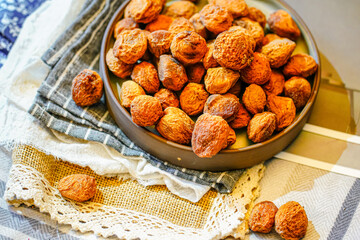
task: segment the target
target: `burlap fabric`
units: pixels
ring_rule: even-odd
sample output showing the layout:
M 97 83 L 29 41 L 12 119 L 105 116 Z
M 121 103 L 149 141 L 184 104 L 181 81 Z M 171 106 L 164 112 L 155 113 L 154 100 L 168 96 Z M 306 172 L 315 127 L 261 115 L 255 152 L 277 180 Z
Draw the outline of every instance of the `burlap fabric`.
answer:
M 191 237 L 195 239 L 219 239 L 230 235 L 243 238 L 247 231 L 246 214 L 259 192 L 259 182 L 263 175 L 264 166 L 260 164 L 248 170 L 237 183 L 233 193 L 225 195 L 211 190 L 197 203 L 182 199 L 169 192 L 165 186 L 155 186 L 145 187 L 132 180 L 126 180 L 113 177 L 112 178 L 96 175 L 91 169 L 78 166 L 55 158 L 29 146 L 19 146 L 13 150 L 13 163 L 4 198 L 11 204 L 16 206 L 20 204 L 33 205 L 39 208 L 41 212 L 47 212 L 55 219 L 61 223 L 70 224 L 73 228 L 82 232 L 91 231 L 105 237 L 115 235 L 120 238 L 129 239 L 139 238 L 144 239 L 187 239 Z M 76 173 L 88 174 L 95 177 L 97 182 L 97 191 L 94 198 L 84 203 L 73 202 L 63 198 L 57 189 L 58 182 L 62 177 Z

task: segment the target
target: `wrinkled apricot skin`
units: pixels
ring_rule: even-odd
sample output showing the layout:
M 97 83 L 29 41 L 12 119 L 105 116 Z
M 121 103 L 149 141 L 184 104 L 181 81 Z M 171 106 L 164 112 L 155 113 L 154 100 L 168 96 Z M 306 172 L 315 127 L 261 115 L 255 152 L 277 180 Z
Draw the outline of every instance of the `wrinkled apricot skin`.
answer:
M 215 59 L 213 56 L 214 46 L 214 40 L 207 42 L 207 47 L 208 49 L 203 59 L 203 64 L 205 68 L 205 69 L 214 68 L 219 66 L 219 64 Z
M 147 39 L 146 35 L 143 30 L 137 29 L 132 30 L 125 30 L 120 33 L 117 38 L 114 45 L 113 50 L 114 56 L 123 62 L 129 64 L 133 64 L 137 62 L 145 53 L 147 49 Z
M 159 15 L 155 20 L 150 23 L 146 25 L 145 30 L 152 32 L 160 30 L 168 30 L 170 26 L 174 19 L 171 17 L 164 15 Z
M 196 34 L 197 33 L 205 39 L 207 39 L 208 36 L 207 31 L 205 27 L 202 23 L 200 19 L 200 15 L 201 14 L 197 13 L 193 15 L 189 20 L 193 25 L 195 29 Z
M 233 87 L 240 77 L 240 76 L 239 72 L 233 71 L 233 70 L 222 67 L 217 67 L 219 68 L 209 68 L 207 72 L 204 79 L 206 90 L 211 94 L 221 94 L 225 93 L 232 87 Z
M 229 136 L 228 136 L 226 144 L 223 146 L 223 150 L 224 149 L 233 145 L 234 143 L 235 145 L 236 139 L 236 131 L 235 133 L 234 129 L 230 128 L 229 131 Z
M 267 22 L 266 17 L 262 11 L 254 7 L 249 7 L 248 10 L 248 15 L 245 16 L 252 20 L 258 22 L 261 26 L 264 29 Z
M 250 215 L 249 220 L 249 226 L 251 230 L 255 232 L 268 233 L 271 231 L 275 223 L 275 216 L 278 210 L 278 209 L 274 203 L 269 201 L 264 201 L 256 204 L 253 209 Z
M 174 36 L 179 33 L 185 31 L 195 31 L 195 29 L 193 25 L 188 19 L 181 17 L 177 18 L 176 17 L 169 27 L 169 31 L 174 34 Z
M 248 7 L 245 1 L 243 0 L 210 0 L 209 3 L 211 4 L 218 5 L 228 10 L 228 11 L 233 17 L 234 18 L 245 16 L 248 14 Z
M 280 131 L 286 127 L 292 124 L 295 118 L 296 114 L 296 108 L 294 103 L 292 99 L 291 98 L 272 95 L 271 94 L 268 98 L 267 106 L 270 112 L 271 112 L 275 113 L 276 117 L 277 132 L 278 131 Z
M 204 64 L 200 62 L 195 64 L 187 66 L 186 70 L 189 82 L 200 83 L 204 76 L 206 72 L 206 70 L 203 65 Z
M 281 39 L 281 37 L 275 34 L 271 33 L 267 34 L 266 34 L 263 39 L 262 42 L 262 46 L 264 46 L 268 44 L 269 43 L 274 40 Z
M 191 116 L 200 114 L 203 111 L 205 103 L 209 95 L 205 90 L 204 85 L 202 84 L 193 83 L 189 83 L 183 90 L 180 96 L 180 105 L 184 112 Z
M 131 75 L 134 65 L 132 64 L 128 64 L 121 61 L 115 57 L 114 57 L 112 48 L 110 48 L 106 55 L 106 63 L 109 69 L 112 73 L 118 77 L 122 78 L 126 78 L 126 77 Z
M 200 16 L 200 20 L 205 27 L 211 32 L 215 34 L 218 34 L 229 29 L 231 27 L 233 19 L 232 15 L 224 8 L 218 5 L 211 4 L 207 4 L 209 5 L 204 6 L 202 10 L 199 12 Z
M 306 54 L 302 53 L 298 53 L 300 54 L 293 55 L 286 64 L 283 68 L 283 72 L 286 77 L 297 76 L 305 78 L 310 76 L 314 74 L 317 70 L 317 64 L 314 59 L 310 56 Z
M 129 80 L 124 82 L 121 87 L 120 100 L 121 98 L 121 105 L 126 108 L 130 108 L 132 102 L 134 98 L 140 95 L 145 95 L 145 91 L 143 89 L 140 85 L 133 81 Z
M 308 219 L 305 211 L 303 207 L 298 203 L 294 201 L 290 201 L 281 206 L 278 210 L 275 216 L 275 229 L 278 234 L 283 238 L 287 240 L 298 240 L 304 237 L 306 233 L 308 224 Z
M 162 54 L 169 53 L 170 51 L 171 42 L 172 42 L 174 36 L 171 32 L 164 30 L 157 30 L 148 35 L 148 48 L 151 53 L 157 58 L 159 58 Z
M 286 39 L 278 39 L 272 41 L 266 45 L 262 47 L 261 53 L 265 55 L 268 59 L 270 63 L 271 68 L 278 68 L 286 64 L 294 50 L 296 46 L 296 45 L 293 41 Z
M 235 129 L 239 129 L 245 127 L 247 127 L 249 122 L 250 122 L 251 118 L 250 114 L 248 112 L 243 105 L 243 104 L 240 103 L 240 105 L 239 109 L 235 115 L 235 116 L 234 120 L 229 123 L 230 127 Z
M 295 40 L 300 37 L 301 33 L 298 27 L 295 22 L 292 18 L 290 14 L 283 10 L 277 10 L 277 11 L 271 14 L 268 20 L 268 23 L 270 28 L 273 32 L 281 37 L 290 38 L 288 39 Z
M 242 98 L 242 101 L 244 105 L 249 112 L 254 115 L 255 114 L 263 112 L 266 104 L 266 95 L 262 88 L 259 86 L 255 84 L 251 84 L 246 88 Z
M 145 95 L 142 95 L 135 97 L 133 101 L 131 103 L 131 115 L 133 122 L 139 126 L 145 127 L 147 126 L 151 126 L 157 123 L 159 119 L 163 116 L 163 112 L 161 104 L 159 100 L 151 96 Z
M 94 177 L 83 174 L 74 174 L 65 177 L 60 180 L 58 184 L 58 189 L 62 196 L 74 200 L 78 202 L 82 202 L 86 201 L 90 199 L 95 195 L 96 191 L 96 181 Z
M 293 101 L 297 109 L 300 109 L 305 106 L 311 94 L 311 86 L 309 82 L 304 78 L 300 77 L 293 77 L 291 78 L 285 82 L 284 89 L 285 95 L 286 97 L 290 97 Z
M 100 101 L 103 94 L 103 82 L 99 74 L 94 71 L 88 69 L 84 69 L 73 79 L 72 84 L 72 98 L 76 105 L 83 107 L 92 105 Z
M 245 83 L 249 84 L 253 84 L 262 85 L 266 83 L 270 80 L 271 75 L 271 71 L 270 64 L 265 55 L 255 52 L 254 54 L 254 58 L 250 65 L 247 67 L 241 70 L 241 78 Z
M 159 78 L 163 85 L 167 88 L 174 91 L 178 91 L 182 89 L 183 87 L 188 81 L 185 68 L 174 58 L 168 55 L 161 55 L 160 57 L 158 69 Z
M 181 0 L 182 1 L 177 1 L 172 3 L 167 9 L 165 13 L 165 15 L 175 18 L 178 17 L 183 17 L 187 19 L 188 19 L 196 12 L 196 8 L 195 4 L 189 1 L 185 1 Z
M 262 87 L 267 96 L 272 95 L 270 94 L 276 95 L 280 95 L 283 91 L 284 89 L 285 79 L 282 73 L 280 72 L 272 69 L 270 79 L 266 84 L 262 85 Z
M 200 61 L 204 56 L 207 50 L 206 42 L 205 39 L 195 32 L 191 31 L 184 31 L 177 34 L 172 41 L 170 48 L 173 56 L 183 64 L 186 65 L 190 64 L 194 64 Z
M 125 17 L 131 17 L 138 23 L 149 23 L 156 19 L 162 10 L 163 4 L 162 0 L 131 0 L 129 4 L 127 6 L 125 10 Z
M 222 66 L 234 70 L 238 71 L 244 68 L 250 64 L 253 59 L 253 51 L 255 47 L 253 38 L 244 30 L 232 30 L 226 31 L 218 35 L 215 41 L 214 45 L 214 49 L 213 56 L 218 63 Z
M 229 93 L 228 93 L 224 95 L 217 94 L 211 95 L 207 100 L 205 104 L 204 111 L 204 113 L 208 113 L 212 115 L 220 116 L 221 117 L 228 122 L 230 122 L 235 119 L 235 117 L 238 111 L 239 111 L 240 105 L 239 99 L 234 95 Z
M 234 21 L 233 23 L 235 26 L 239 26 L 245 28 L 253 38 L 255 41 L 257 46 L 259 46 L 262 44 L 262 40 L 264 37 L 264 31 L 260 24 L 257 22 L 250 19 L 246 17 L 239 19 Z
M 176 143 L 188 145 L 190 143 L 195 123 L 192 120 L 187 114 L 180 109 L 172 107 L 167 107 L 164 112 L 164 116 L 160 120 L 156 126 L 156 130 L 165 138 Z
M 131 75 L 132 80 L 139 84 L 147 93 L 156 93 L 159 89 L 160 84 L 156 68 L 151 63 L 145 62 L 141 62 L 141 63 L 135 66 Z
M 114 38 L 116 39 L 119 33 L 120 33 L 124 30 L 132 30 L 136 28 L 139 28 L 139 25 L 135 22 L 133 18 L 124 18 L 116 23 L 114 30 Z
M 175 93 L 168 89 L 164 88 L 162 88 L 156 93 L 155 93 L 154 97 L 158 99 L 161 103 L 163 110 L 164 110 L 168 107 L 173 107 L 178 108 L 179 106 L 179 100 Z
M 191 141 L 193 150 L 196 155 L 203 158 L 210 158 L 218 153 L 223 147 L 227 143 L 228 135 L 229 137 L 230 128 L 227 122 L 222 118 L 218 116 L 215 116 L 205 113 L 199 117 L 196 122 L 192 136 L 192 140 Z
M 276 128 L 276 117 L 274 113 L 267 112 L 263 112 L 261 113 L 255 114 L 255 115 L 250 121 L 248 125 L 247 130 L 248 138 L 255 143 L 263 142 L 264 141 L 270 138 Z

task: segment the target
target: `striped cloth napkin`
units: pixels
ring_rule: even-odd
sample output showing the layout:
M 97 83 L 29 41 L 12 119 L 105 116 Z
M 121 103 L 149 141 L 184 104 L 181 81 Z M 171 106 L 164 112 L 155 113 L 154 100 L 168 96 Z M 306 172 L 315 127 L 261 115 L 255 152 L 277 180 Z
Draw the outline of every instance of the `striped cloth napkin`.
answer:
M 155 157 L 147 153 L 134 144 L 121 130 L 110 116 L 103 98 L 100 103 L 90 107 L 82 108 L 78 106 L 72 101 L 71 90 L 71 84 L 72 80 L 81 70 L 88 68 L 97 71 L 102 38 L 107 25 L 110 19 L 123 1 L 97 0 L 88 0 L 84 5 L 84 9 L 75 21 L 43 56 L 42 60 L 51 67 L 51 71 L 40 87 L 33 104 L 29 110 L 29 113 L 42 122 L 48 127 L 74 137 L 102 143 L 111 147 L 128 157 L 144 157 L 148 162 L 162 170 L 183 179 L 204 185 L 212 187 L 222 193 L 227 193 L 231 191 L 235 183 L 245 170 L 242 169 L 234 171 L 220 172 L 209 172 L 192 170 L 178 167 L 166 162 L 161 161 Z

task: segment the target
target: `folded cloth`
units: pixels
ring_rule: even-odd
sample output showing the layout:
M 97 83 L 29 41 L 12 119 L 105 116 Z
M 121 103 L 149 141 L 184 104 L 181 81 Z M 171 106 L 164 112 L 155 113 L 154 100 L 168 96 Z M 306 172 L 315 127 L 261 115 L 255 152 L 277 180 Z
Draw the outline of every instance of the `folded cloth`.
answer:
M 98 71 L 99 54 L 103 35 L 109 20 L 123 1 L 97 0 L 88 0 L 86 6 L 76 20 L 43 56 L 43 60 L 51 69 L 49 74 L 38 90 L 34 103 L 29 109 L 29 113 L 50 128 L 74 137 L 99 142 L 105 144 L 115 149 L 124 156 L 129 157 L 140 157 L 145 158 L 148 162 L 162 170 L 183 179 L 204 185 L 212 187 L 222 193 L 227 193 L 231 191 L 237 181 L 244 171 L 242 169 L 234 171 L 220 172 L 208 172 L 192 170 L 178 167 L 162 161 L 147 153 L 134 144 L 121 130 L 115 123 L 109 114 L 103 99 L 100 103 L 90 107 L 83 108 L 79 107 L 72 101 L 71 90 L 71 84 L 72 80 L 81 70 L 88 68 Z

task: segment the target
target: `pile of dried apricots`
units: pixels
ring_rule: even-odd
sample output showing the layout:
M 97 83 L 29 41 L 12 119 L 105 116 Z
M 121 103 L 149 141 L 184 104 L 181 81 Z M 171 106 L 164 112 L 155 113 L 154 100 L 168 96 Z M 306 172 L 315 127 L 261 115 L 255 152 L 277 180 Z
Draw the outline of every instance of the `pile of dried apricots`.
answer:
M 245 0 L 211 0 L 198 13 L 194 2 L 179 0 L 164 8 L 165 0 L 132 0 L 125 9 L 124 18 L 117 22 L 114 31 L 115 43 L 106 54 L 106 62 L 109 69 L 113 74 L 121 78 L 132 78 L 122 84 L 120 96 L 122 106 L 130 111 L 133 122 L 142 127 L 155 126 L 157 131 L 166 139 L 180 144 L 191 145 L 194 153 L 200 157 L 211 157 L 236 142 L 236 135 L 234 129 L 247 128 L 248 138 L 255 143 L 262 142 L 293 123 L 297 112 L 305 106 L 311 94 L 311 85 L 306 78 L 317 72 L 317 62 L 310 56 L 303 53 L 292 55 L 301 32 L 289 13 L 283 10 L 274 11 L 267 19 L 259 9 L 247 6 Z M 271 33 L 265 34 L 264 30 L 267 24 Z M 198 116 L 196 121 L 191 120 L 193 116 Z

